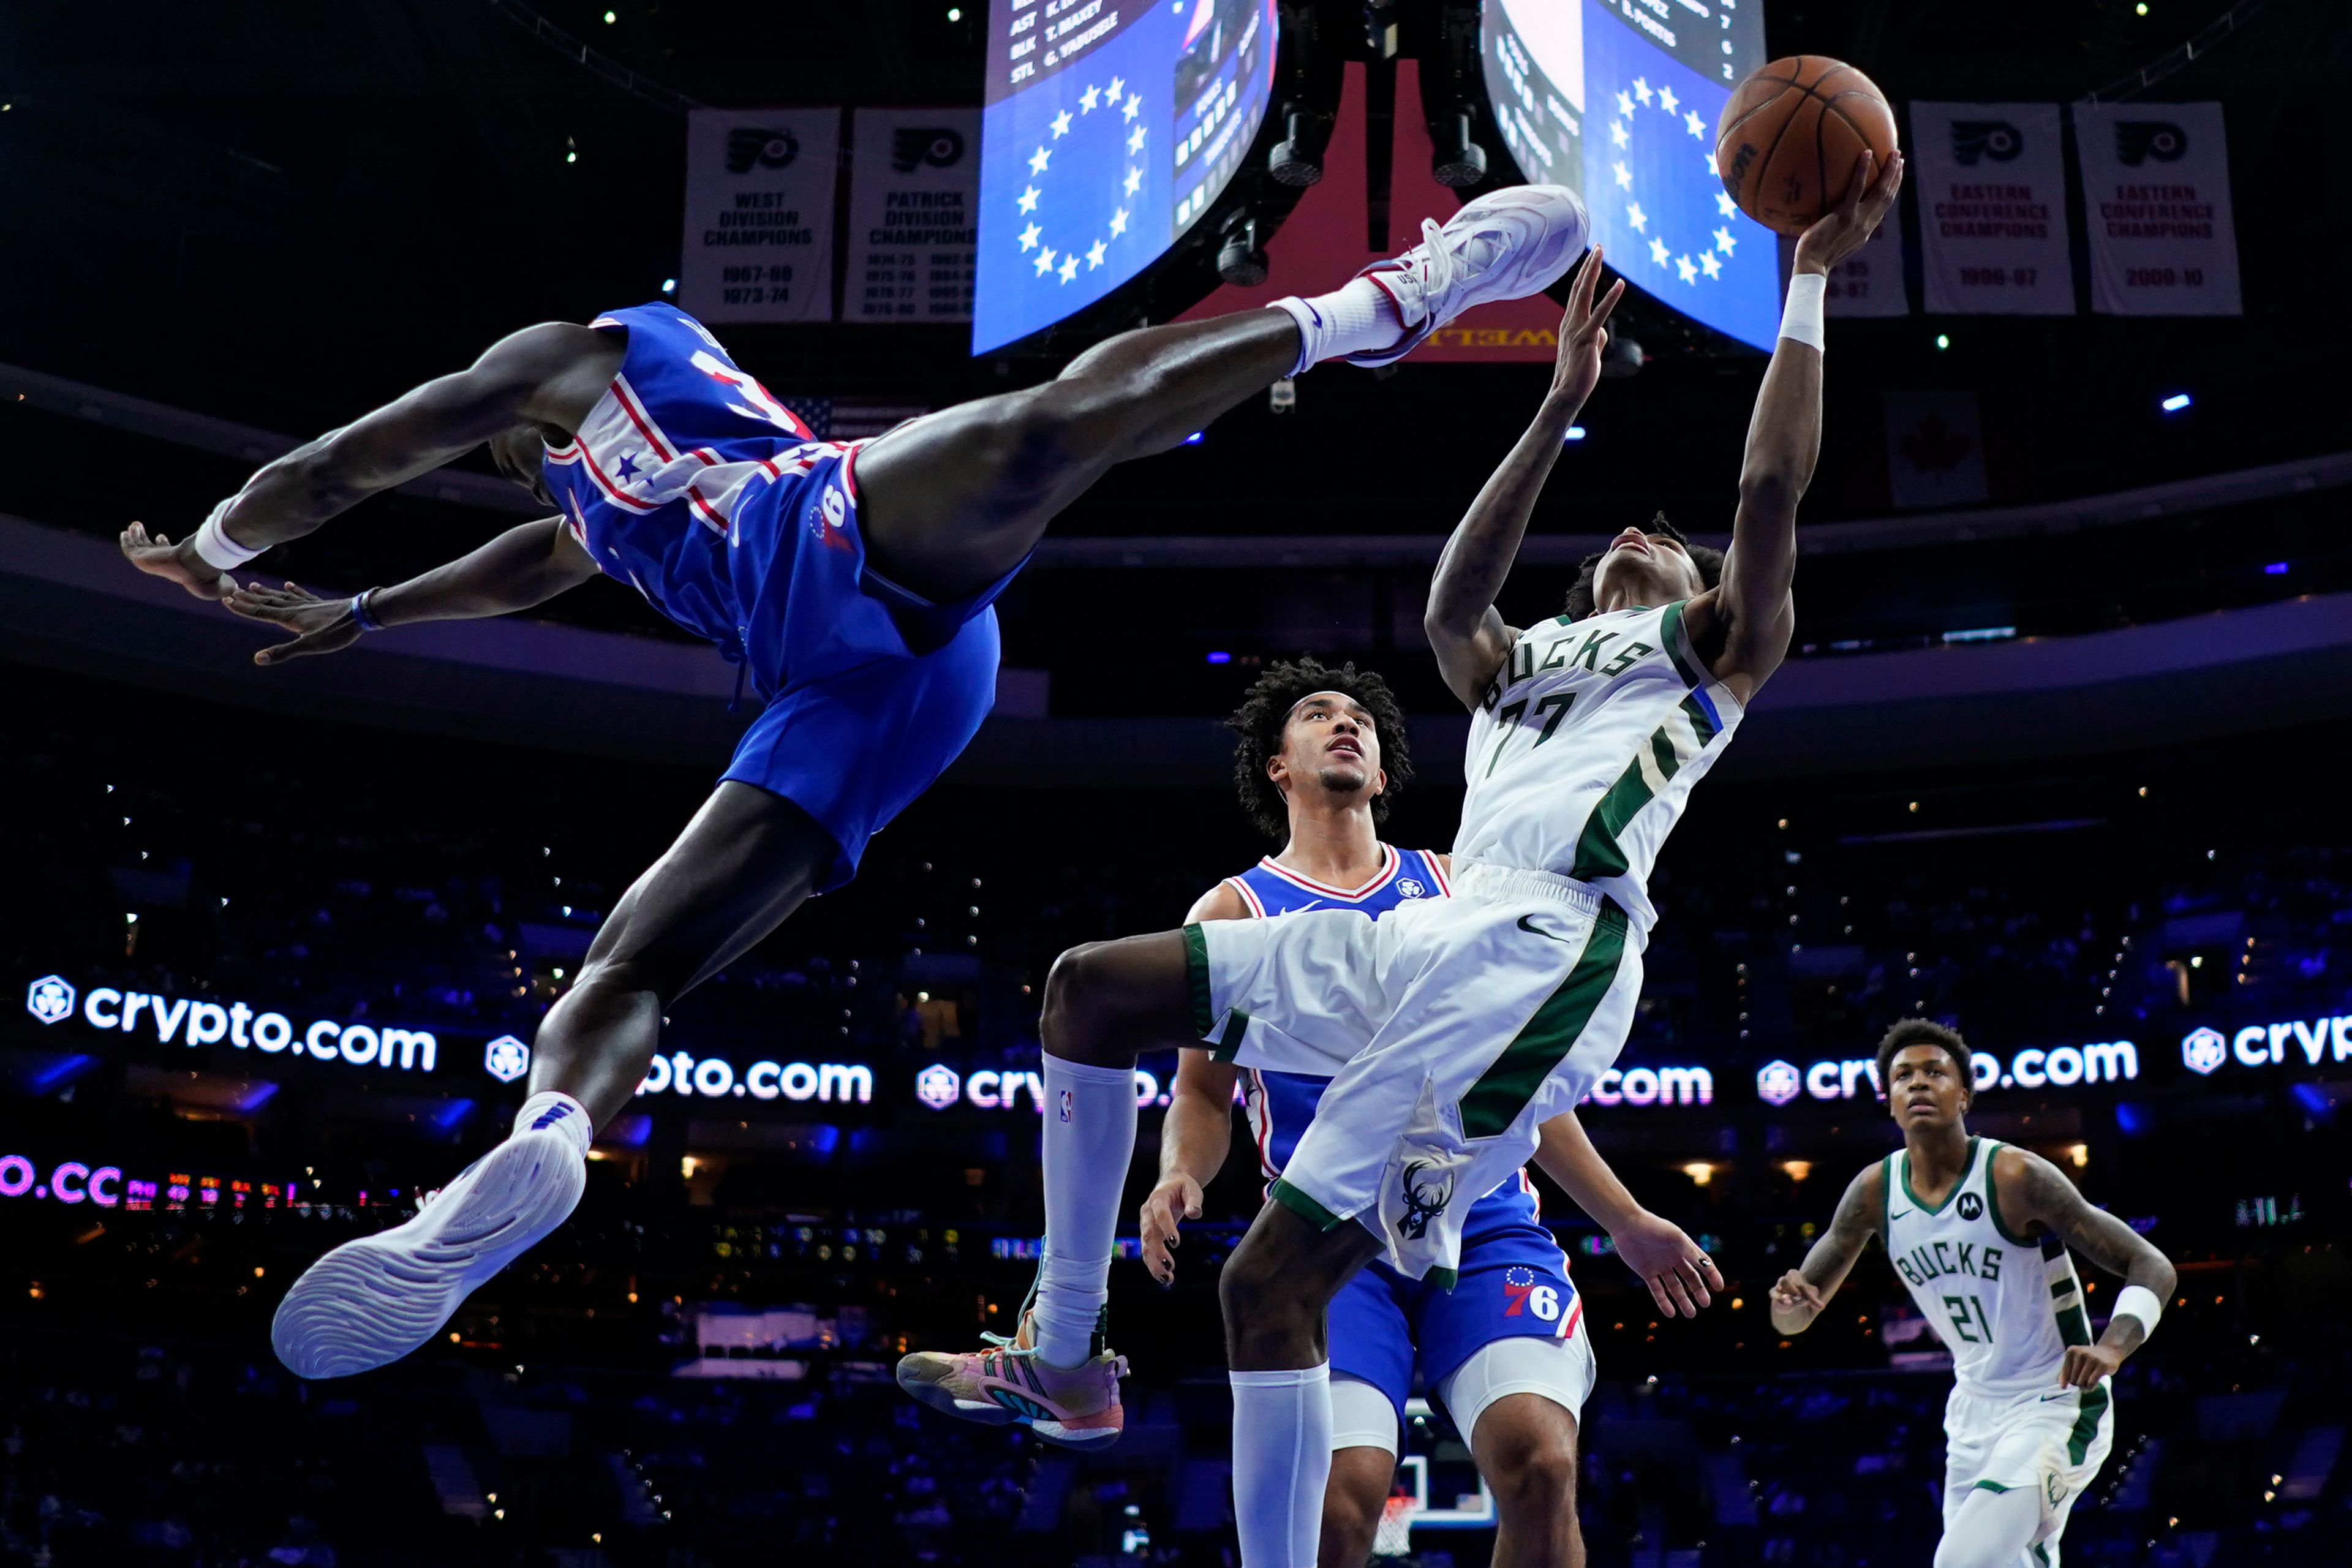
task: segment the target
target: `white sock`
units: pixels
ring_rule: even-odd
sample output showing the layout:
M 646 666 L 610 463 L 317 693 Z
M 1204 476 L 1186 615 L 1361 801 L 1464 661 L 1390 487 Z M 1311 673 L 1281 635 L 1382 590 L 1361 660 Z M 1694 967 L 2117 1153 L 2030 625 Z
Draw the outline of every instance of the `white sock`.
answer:
M 1389 347 L 1396 342 L 1404 329 L 1391 298 L 1369 278 L 1358 277 L 1336 291 L 1307 299 L 1294 296 L 1275 301 L 1269 308 L 1285 310 L 1298 327 L 1302 340 L 1300 356 L 1291 374 L 1295 375 L 1323 360 Z
M 1327 1363 L 1305 1369 L 1229 1373 L 1234 1404 L 1232 1458 L 1234 1510 L 1243 1568 L 1316 1568 L 1325 1491 L 1330 1470 L 1332 1422 L 1328 1367 Z
M 1125 1181 L 1136 1141 L 1137 1108 L 1133 1070 L 1080 1064 L 1045 1053 L 1043 1079 L 1046 1095 L 1041 1143 L 1047 1239 L 1040 1271 L 1034 1318 L 1038 1352 L 1048 1364 L 1067 1369 L 1083 1363 L 1092 1354 L 1092 1337 L 1108 1295 L 1108 1277 Z
M 559 1091 L 543 1091 L 529 1096 L 517 1114 L 512 1130 L 517 1136 L 529 1131 L 555 1130 L 572 1140 L 583 1160 L 590 1147 L 593 1128 L 585 1107 L 575 1098 Z

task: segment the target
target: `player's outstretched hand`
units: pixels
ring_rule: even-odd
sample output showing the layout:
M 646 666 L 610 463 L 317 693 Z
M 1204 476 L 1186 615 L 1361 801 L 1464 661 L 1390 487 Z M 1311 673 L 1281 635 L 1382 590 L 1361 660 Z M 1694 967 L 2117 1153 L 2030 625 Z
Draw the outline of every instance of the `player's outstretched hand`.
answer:
M 1155 1279 L 1165 1288 L 1173 1284 L 1173 1250 L 1180 1243 L 1180 1226 L 1184 1219 L 1197 1219 L 1202 1213 L 1202 1193 L 1200 1184 L 1188 1176 L 1175 1175 L 1164 1179 L 1149 1194 L 1140 1208 L 1139 1231 L 1143 1258 Z
M 1552 397 L 1578 407 L 1590 396 L 1600 376 L 1601 355 L 1609 339 L 1604 326 L 1626 287 L 1622 278 L 1596 305 L 1594 297 L 1602 263 L 1602 251 L 1596 246 L 1586 254 L 1571 284 L 1570 300 L 1560 326 Z
M 1785 1320 L 1798 1326 L 1809 1324 L 1827 1305 L 1827 1296 L 1796 1269 L 1790 1269 L 1770 1288 L 1769 1309 L 1777 1324 Z
M 233 586 L 225 600 L 228 608 L 238 615 L 289 628 L 299 634 L 293 640 L 259 650 L 254 656 L 255 663 L 265 666 L 308 655 L 330 653 L 347 647 L 362 635 L 346 599 L 321 599 L 289 581 L 274 589 L 257 583 Z
M 1644 1209 L 1611 1234 L 1618 1255 L 1646 1283 L 1660 1311 L 1666 1316 L 1696 1317 L 1699 1310 L 1711 1304 L 1712 1292 L 1723 1289 L 1724 1280 L 1711 1258 L 1689 1236 L 1671 1222 Z
M 203 562 L 160 532 L 151 535 L 142 523 L 134 521 L 119 535 L 120 547 L 127 559 L 142 572 L 175 583 L 195 596 L 210 599 L 224 599 L 234 585 L 226 574 L 214 574 Z
M 1892 154 L 1883 171 L 1876 168 L 1874 154 L 1864 150 L 1843 203 L 1811 225 L 1798 239 L 1793 265 L 1795 270 L 1826 273 L 1864 246 L 1892 208 L 1903 183 L 1905 162 L 1899 150 Z
M 2114 1375 L 2121 1364 L 2122 1355 L 2112 1348 L 2102 1344 L 2069 1346 L 2064 1352 L 2059 1380 L 2063 1387 L 2089 1388 Z

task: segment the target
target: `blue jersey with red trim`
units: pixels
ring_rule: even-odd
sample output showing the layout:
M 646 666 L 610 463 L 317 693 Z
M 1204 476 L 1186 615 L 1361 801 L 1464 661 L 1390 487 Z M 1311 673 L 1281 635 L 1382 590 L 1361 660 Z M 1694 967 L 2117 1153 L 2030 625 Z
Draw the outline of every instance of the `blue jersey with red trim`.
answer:
M 1449 895 L 1450 884 L 1433 852 L 1402 851 L 1383 844 L 1383 869 L 1360 889 L 1341 889 L 1317 883 L 1267 858 L 1228 880 L 1255 916 L 1268 917 L 1311 910 L 1353 909 L 1376 918 L 1407 900 Z M 1245 1109 L 1257 1148 L 1263 1175 L 1270 1182 L 1281 1173 L 1331 1079 L 1326 1077 L 1247 1068 L 1244 1088 Z M 1523 1171 L 1482 1197 L 1465 1218 L 1465 1238 L 1505 1224 L 1535 1224 L 1538 1199 Z
M 849 450 L 844 444 L 816 442 L 805 425 L 730 358 L 708 328 L 671 305 L 652 303 L 602 314 L 591 326 L 627 331 L 626 355 L 614 380 L 569 444 L 545 451 L 541 472 L 575 534 L 606 574 L 632 584 L 667 618 L 740 657 L 774 552 L 768 548 L 742 551 L 744 526 L 776 527 L 778 485 Z M 856 496 L 830 493 L 815 526 L 839 531 Z

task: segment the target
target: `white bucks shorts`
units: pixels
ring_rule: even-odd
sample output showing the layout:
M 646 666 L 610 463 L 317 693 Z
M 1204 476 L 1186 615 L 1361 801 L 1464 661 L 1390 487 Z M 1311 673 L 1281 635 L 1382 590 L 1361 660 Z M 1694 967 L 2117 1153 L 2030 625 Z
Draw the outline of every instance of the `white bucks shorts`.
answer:
M 1944 1516 L 1948 1530 L 1962 1504 L 1977 1489 L 2002 1491 L 2032 1490 L 2042 1511 L 2031 1562 L 2055 1565 L 2059 1561 L 2058 1541 L 2075 1500 L 2090 1485 L 2111 1450 L 2115 1415 L 2109 1385 L 2104 1383 L 2090 1389 L 2055 1388 L 2012 1395 L 1973 1394 L 1956 1387 L 1948 1399 L 1946 1413 L 1947 1455 Z
M 1328 910 L 1185 927 L 1195 1026 L 1218 1059 L 1259 1068 L 1332 1077 L 1272 1196 L 1324 1230 L 1357 1219 L 1385 1240 L 1389 1263 L 1404 1275 L 1451 1283 L 1458 1264 L 1462 1218 L 1475 1199 L 1515 1173 L 1536 1151 L 1540 1122 L 1571 1109 L 1621 1052 L 1642 984 L 1639 943 L 1622 910 L 1586 884 L 1546 872 L 1471 864 L 1457 873 L 1454 898 L 1405 902 L 1377 921 L 1352 910 Z

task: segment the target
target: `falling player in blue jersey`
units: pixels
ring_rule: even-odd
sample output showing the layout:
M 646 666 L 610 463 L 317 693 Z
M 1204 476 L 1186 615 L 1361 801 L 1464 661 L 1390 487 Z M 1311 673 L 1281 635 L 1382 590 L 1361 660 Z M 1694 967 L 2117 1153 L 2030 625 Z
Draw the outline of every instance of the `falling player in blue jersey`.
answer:
M 278 1312 L 272 1338 L 284 1362 L 306 1377 L 352 1373 L 396 1359 L 435 1334 L 468 1292 L 563 1220 L 582 1193 L 591 1130 L 624 1108 L 648 1068 L 667 1005 L 766 935 L 805 899 L 847 882 L 868 837 L 927 787 L 966 745 L 992 705 L 999 642 L 992 605 L 1053 518 L 1116 463 L 1168 449 L 1248 395 L 1328 358 L 1388 364 L 1475 304 L 1538 292 L 1584 250 L 1586 215 L 1570 191 L 1534 185 L 1481 196 L 1406 253 L 1314 300 L 1121 334 L 1081 354 L 1056 380 L 918 418 L 870 442 L 821 443 L 694 319 L 664 303 L 527 329 L 495 345 L 467 371 L 432 382 L 269 464 L 177 543 L 133 523 L 121 542 L 133 565 L 298 635 L 255 656 L 261 664 L 346 647 L 380 628 L 526 610 L 600 573 L 631 584 L 664 616 L 719 647 L 762 704 L 716 791 L 668 852 L 625 892 L 593 942 L 581 975 L 538 1028 L 530 1087 L 512 1134 L 405 1226 L 340 1247 L 299 1279 Z M 560 515 L 520 526 L 419 578 L 331 600 L 232 577 L 251 558 L 486 443 L 499 469 Z
M 1329 1306 L 1333 1459 L 1323 1510 L 1321 1563 L 1352 1566 L 1366 1561 L 1400 1455 L 1402 1411 L 1416 1369 L 1460 1428 L 1498 1502 L 1497 1560 L 1527 1567 L 1579 1561 L 1574 1491 L 1578 1415 L 1595 1366 L 1579 1296 L 1524 1173 L 1517 1173 L 1470 1208 L 1455 1289 L 1408 1279 L 1377 1260 L 1353 1277 Z M 1227 722 L 1238 734 L 1234 779 L 1246 811 L 1283 848 L 1202 897 L 1190 921 L 1263 918 L 1317 909 L 1351 910 L 1374 920 L 1402 903 L 1449 894 L 1448 857 L 1384 844 L 1378 828 L 1412 770 L 1402 712 L 1378 674 L 1306 659 L 1270 667 Z M 1240 1088 L 1262 1175 L 1274 1182 L 1316 1110 L 1329 1077 L 1240 1068 L 1205 1049 L 1183 1050 L 1160 1147 L 1160 1179 L 1143 1206 L 1139 1227 L 1147 1265 L 1163 1284 L 1171 1282 L 1182 1222 L 1200 1216 L 1203 1190 L 1224 1163 L 1232 1142 L 1230 1103 Z M 1693 1315 L 1722 1280 L 1683 1231 L 1633 1202 L 1570 1114 L 1548 1124 L 1537 1160 L 1614 1238 L 1619 1253 L 1648 1283 L 1663 1313 Z M 1023 1422 L 1065 1446 L 1097 1446 L 1118 1436 L 1120 1411 L 1063 1412 L 1028 1359 L 999 1349 L 959 1355 L 920 1352 L 901 1362 L 901 1383 L 926 1404 L 971 1419 Z M 1024 1314 L 1009 1348 L 1027 1346 L 1033 1325 Z

